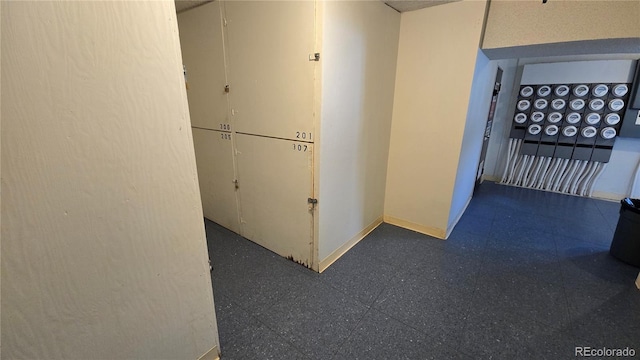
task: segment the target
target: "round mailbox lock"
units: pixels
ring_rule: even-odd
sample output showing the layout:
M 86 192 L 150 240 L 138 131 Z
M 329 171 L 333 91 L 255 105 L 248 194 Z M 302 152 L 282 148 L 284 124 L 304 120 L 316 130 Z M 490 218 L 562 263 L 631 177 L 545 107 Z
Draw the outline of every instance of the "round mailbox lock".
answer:
M 628 93 L 629 89 L 627 85 L 625 84 L 616 84 L 618 85 L 614 85 L 612 89 L 612 93 L 617 97 L 622 97 L 626 95 Z
M 534 92 L 533 88 L 530 86 L 524 86 L 520 91 L 520 95 L 523 97 L 530 97 Z
M 566 117 L 567 122 L 570 124 L 576 124 L 580 122 L 581 120 L 581 114 L 573 112 L 574 113 L 569 113 Z
M 558 126 L 554 125 L 549 125 L 545 127 L 545 134 L 549 136 L 554 136 L 558 134 L 559 130 Z
M 606 114 L 604 122 L 608 125 L 617 125 L 619 122 L 620 124 L 621 119 L 620 115 L 616 113 L 611 113 L 607 115 Z
M 585 106 L 585 101 L 582 99 L 573 99 L 575 100 L 571 100 L 569 105 L 571 109 L 575 111 L 582 110 Z
M 566 85 L 560 85 L 555 88 L 555 94 L 560 97 L 566 96 L 570 91 L 570 88 Z
M 597 135 L 597 131 L 595 127 L 591 126 L 587 126 L 581 130 L 581 135 L 585 138 L 592 138 Z
M 545 99 L 536 99 L 534 103 L 534 107 L 539 110 L 541 110 L 545 109 L 548 105 L 548 101 Z
M 620 99 L 614 99 L 610 101 L 608 105 L 609 109 L 613 111 L 619 111 L 623 109 L 625 105 L 624 101 Z
M 614 128 L 610 127 L 606 127 L 602 129 L 600 133 L 601 137 L 608 140 L 612 139 L 617 135 L 617 131 Z
M 572 125 L 566 127 L 564 127 L 562 131 L 562 134 L 566 137 L 572 137 L 576 135 L 578 131 L 576 127 Z
M 545 97 L 551 94 L 551 87 L 546 85 L 538 88 L 537 93 L 537 95 L 541 97 Z
M 596 113 L 591 113 L 587 115 L 585 119 L 585 122 L 590 125 L 594 125 L 600 122 L 601 118 L 601 115 Z
M 521 124 L 525 123 L 527 120 L 527 115 L 523 113 L 519 113 L 515 115 L 514 120 L 516 123 Z
M 566 101 L 562 99 L 553 99 L 551 103 L 551 107 L 555 110 L 559 110 L 563 109 L 566 105 Z
M 604 108 L 605 104 L 604 100 L 600 99 L 594 99 L 589 102 L 589 108 L 594 111 L 598 111 Z
M 529 126 L 528 129 L 529 134 L 533 135 L 537 135 L 542 131 L 542 127 L 540 125 L 536 124 L 533 124 Z
M 525 111 L 529 109 L 530 107 L 530 101 L 528 100 L 519 100 L 517 104 L 517 109 L 521 111 Z
M 579 97 L 583 97 L 587 95 L 589 92 L 589 88 L 587 85 L 581 84 L 574 87 L 573 92 L 574 95 Z
M 541 122 L 543 121 L 545 116 L 544 113 L 540 112 L 533 112 L 531 115 L 531 121 L 537 123 Z
M 562 119 L 562 114 L 558 112 L 552 112 L 547 116 L 547 120 L 551 123 L 555 123 L 553 124 L 560 122 Z
M 609 88 L 607 85 L 603 84 L 597 84 L 592 90 L 592 95 L 598 97 L 602 97 L 608 94 Z

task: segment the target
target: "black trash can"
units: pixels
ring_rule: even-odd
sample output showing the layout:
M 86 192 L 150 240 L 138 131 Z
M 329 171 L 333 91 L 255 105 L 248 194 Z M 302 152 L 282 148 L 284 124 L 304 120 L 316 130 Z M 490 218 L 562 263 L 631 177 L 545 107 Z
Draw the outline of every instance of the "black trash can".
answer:
M 624 262 L 640 268 L 640 199 L 624 198 L 621 202 L 621 206 L 619 218 L 616 229 L 610 249 L 610 254 Z

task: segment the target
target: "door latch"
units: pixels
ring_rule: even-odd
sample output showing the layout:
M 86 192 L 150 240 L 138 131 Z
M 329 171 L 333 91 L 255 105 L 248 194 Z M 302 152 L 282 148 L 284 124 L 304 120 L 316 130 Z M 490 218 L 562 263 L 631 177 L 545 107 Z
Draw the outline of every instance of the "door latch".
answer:
M 224 90 L 225 93 L 229 93 L 230 91 L 230 87 L 229 85 L 225 85 Z
M 314 198 L 308 198 L 307 203 L 308 201 L 309 207 L 309 211 L 314 212 L 316 208 L 316 204 L 318 203 L 318 200 Z
M 233 179 L 232 184 L 233 182 L 236 190 L 239 189 L 238 180 L 236 180 L 238 179 L 234 180 Z
M 313 54 L 309 54 L 309 61 L 319 61 L 320 59 L 320 53 L 315 53 Z

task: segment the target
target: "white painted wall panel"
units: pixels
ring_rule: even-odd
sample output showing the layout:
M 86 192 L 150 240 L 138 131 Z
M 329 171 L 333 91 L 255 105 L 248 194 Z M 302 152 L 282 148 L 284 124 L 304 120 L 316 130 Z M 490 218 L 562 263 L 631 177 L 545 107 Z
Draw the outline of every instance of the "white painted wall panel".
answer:
M 383 216 L 386 176 L 399 34 L 400 14 L 378 1 L 331 1 L 323 3 L 322 92 L 319 203 L 320 214 L 319 255 L 322 261 L 345 244 Z
M 313 194 L 313 144 L 258 136 L 237 134 L 235 139 L 238 152 L 237 158 L 240 193 L 241 225 L 243 236 L 285 257 L 291 257 L 296 261 L 308 266 L 312 266 L 312 212 L 307 201 Z
M 619 200 L 631 195 L 633 184 L 640 161 L 640 139 L 628 138 L 617 138 L 612 153 L 611 158 L 606 169 L 595 184 L 594 189 L 593 196 L 606 199 L 615 200 Z
M 452 231 L 454 226 L 462 215 L 472 196 L 475 185 L 477 171 L 480 158 L 488 115 L 491 103 L 497 70 L 497 64 L 491 61 L 478 49 L 477 57 L 466 119 L 466 124 L 464 130 L 461 150 L 458 162 L 458 166 L 448 223 L 447 232 Z M 500 94 L 508 97 L 509 95 Z
M 309 61 L 309 54 L 315 53 L 315 1 L 224 1 L 223 5 L 228 23 L 227 29 L 228 39 L 230 98 L 232 117 L 236 131 L 244 133 L 291 139 L 296 139 L 299 133 L 314 134 L 313 123 L 314 70 L 318 63 L 314 61 Z
M 236 179 L 234 170 L 233 155 L 234 150 L 232 141 L 233 133 L 193 128 L 193 135 L 199 182 L 204 215 L 207 219 L 211 220 L 235 232 L 240 233 L 239 219 L 235 185 L 232 181 Z
M 402 14 L 394 106 L 385 202 L 385 220 L 439 237 L 445 238 L 464 130 L 476 57 L 485 9 L 485 1 L 460 1 Z
M 182 69 L 174 5 L 170 2 L 2 2 L 2 70 L 2 206 L 1 298 L 2 315 L 2 359 L 197 359 L 218 344 L 215 316 L 195 162 Z
M 1 127 L 2 119 L 2 114 L 1 109 L 2 97 L 0 93 L 0 158 L 1 160 L 2 148 L 2 138 L 1 133 L 2 125 Z M 2 185 L 2 181 L 0 180 L 0 229 L 2 229 L 1 222 L 2 224 L 2 213 L 1 208 L 2 200 L 1 202 L 2 196 L 2 190 L 1 192 Z M 2 6 L 0 6 L 0 30 L 2 23 Z M 2 353 L 2 336 L 0 336 L 0 358 Z M 2 231 L 0 231 L 0 244 L 2 244 Z M 0 305 L 0 319 L 2 319 L 2 308 Z M 0 165 L 0 179 L 3 179 L 1 175 L 2 173 L 2 168 Z M 1 55 L 2 53 L 2 46 L 0 46 L 0 59 L 2 59 Z M 0 270 L 2 265 L 1 256 L 0 257 Z M 0 285 L 0 299 L 2 298 L 1 293 L 2 293 Z M 0 77 L 1 79 L 1 74 Z M 1 328 L 0 331 L 1 333 Z
M 226 81 L 222 26 L 220 10 L 220 1 L 215 1 L 178 14 L 178 19 L 183 63 L 186 67 L 188 87 L 187 93 L 188 97 L 191 122 L 192 126 L 207 129 L 220 130 L 229 129 L 223 125 L 229 124 L 228 113 L 228 96 L 225 90 Z

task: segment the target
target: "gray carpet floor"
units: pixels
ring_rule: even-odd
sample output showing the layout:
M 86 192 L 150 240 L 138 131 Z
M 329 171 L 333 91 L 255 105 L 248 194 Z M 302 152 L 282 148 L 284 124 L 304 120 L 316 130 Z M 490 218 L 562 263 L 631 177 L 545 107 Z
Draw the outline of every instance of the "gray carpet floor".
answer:
M 499 359 L 575 359 L 575 347 L 633 348 L 640 359 L 640 291 L 633 284 L 640 270 L 616 260 L 608 252 L 618 219 L 619 203 L 570 196 L 504 186 L 485 182 L 478 190 L 447 242 L 387 224 L 382 224 L 324 272 L 318 274 L 279 256 L 207 220 L 206 225 L 210 256 L 213 265 L 212 280 L 223 359 Z

